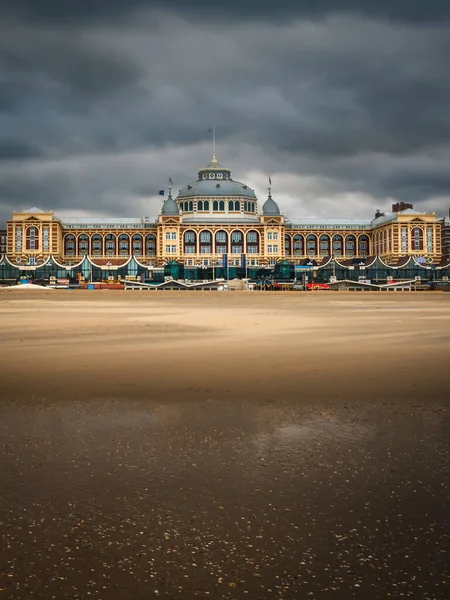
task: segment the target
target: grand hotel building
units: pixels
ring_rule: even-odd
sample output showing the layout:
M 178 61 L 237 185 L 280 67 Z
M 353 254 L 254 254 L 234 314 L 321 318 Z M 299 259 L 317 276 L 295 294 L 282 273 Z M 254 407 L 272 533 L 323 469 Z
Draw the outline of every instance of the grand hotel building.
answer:
M 417 212 L 411 205 L 397 204 L 390 213 L 377 212 L 374 217 L 365 219 L 289 218 L 282 213 L 270 190 L 267 198 L 261 205 L 252 189 L 247 185 L 233 179 L 230 170 L 219 163 L 214 154 L 211 163 L 199 170 L 197 179 L 183 187 L 174 200 L 170 189 L 157 217 L 118 218 L 59 218 L 54 212 L 34 208 L 14 213 L 7 223 L 6 252 L 0 264 L 0 277 L 13 269 L 17 272 L 42 270 L 45 266 L 66 270 L 69 276 L 107 278 L 139 275 L 151 279 L 153 273 L 168 265 L 175 266 L 174 274 L 187 279 L 197 279 L 205 276 L 205 269 L 215 269 L 215 276 L 241 277 L 244 271 L 272 267 L 281 262 L 294 265 L 309 264 L 319 265 L 331 257 L 341 261 L 360 262 L 376 256 L 386 263 L 394 263 L 410 255 L 422 263 L 439 264 L 442 258 L 442 232 L 445 222 L 433 213 Z

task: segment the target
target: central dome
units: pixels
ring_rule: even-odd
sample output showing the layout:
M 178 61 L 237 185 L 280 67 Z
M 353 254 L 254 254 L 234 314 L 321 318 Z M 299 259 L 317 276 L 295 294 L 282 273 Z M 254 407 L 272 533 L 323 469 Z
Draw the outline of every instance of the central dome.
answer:
M 183 187 L 179 192 L 176 200 L 182 200 L 187 198 L 192 199 L 198 197 L 234 197 L 255 200 L 256 196 L 253 190 L 246 185 L 231 178 L 231 170 L 222 166 L 217 160 L 214 153 L 211 161 L 208 166 L 200 169 L 198 173 L 198 180 Z

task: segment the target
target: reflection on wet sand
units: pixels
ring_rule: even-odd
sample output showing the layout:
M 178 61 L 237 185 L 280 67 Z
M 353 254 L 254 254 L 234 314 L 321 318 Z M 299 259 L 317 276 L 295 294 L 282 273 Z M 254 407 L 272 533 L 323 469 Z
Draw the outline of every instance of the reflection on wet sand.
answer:
M 417 590 L 433 589 L 433 598 L 446 598 L 448 512 L 441 510 L 450 500 L 441 475 L 448 466 L 448 414 L 437 409 L 418 416 L 397 406 L 372 408 L 371 425 L 359 422 L 367 416 L 351 405 L 330 417 L 287 404 L 284 411 L 254 402 L 222 401 L 161 404 L 127 399 L 97 399 L 72 405 L 45 401 L 2 411 L 0 430 L 3 448 L 0 466 L 5 494 L 0 511 L 4 543 L 2 558 L 6 576 L 1 586 L 13 598 L 144 598 L 154 595 L 170 598 L 298 598 L 300 593 L 320 597 L 380 597 L 388 593 L 416 597 Z

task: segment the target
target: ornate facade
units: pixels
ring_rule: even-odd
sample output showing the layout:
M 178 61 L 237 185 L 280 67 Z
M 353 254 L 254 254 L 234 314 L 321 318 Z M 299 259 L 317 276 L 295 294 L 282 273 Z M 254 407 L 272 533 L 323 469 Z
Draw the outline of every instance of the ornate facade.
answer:
M 220 165 L 213 153 L 212 161 L 198 172 L 197 180 L 183 187 L 174 200 L 171 189 L 157 217 L 123 218 L 60 218 L 53 212 L 36 208 L 14 213 L 7 223 L 6 257 L 9 264 L 30 269 L 42 265 L 51 258 L 58 264 L 71 268 L 88 257 L 93 264 L 106 271 L 128 264 L 131 258 L 149 273 L 169 263 L 183 265 L 185 278 L 196 278 L 197 269 L 211 268 L 232 270 L 235 277 L 239 269 L 253 269 L 270 266 L 282 261 L 294 264 L 310 261 L 322 262 L 332 256 L 338 260 L 365 259 L 375 255 L 387 262 L 397 262 L 401 257 L 412 256 L 423 262 L 438 264 L 442 257 L 442 229 L 445 222 L 434 214 L 415 211 L 411 205 L 396 204 L 390 214 L 377 212 L 374 218 L 352 219 L 289 218 L 282 214 L 269 189 L 268 199 L 260 206 L 254 191 L 247 185 L 232 179 L 230 170 Z

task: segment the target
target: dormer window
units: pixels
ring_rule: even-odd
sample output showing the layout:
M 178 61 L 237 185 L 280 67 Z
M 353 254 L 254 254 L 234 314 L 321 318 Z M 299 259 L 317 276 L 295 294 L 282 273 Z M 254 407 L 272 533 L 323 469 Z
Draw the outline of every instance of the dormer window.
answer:
M 222 179 L 223 177 L 223 173 L 218 173 L 217 175 L 217 179 Z

